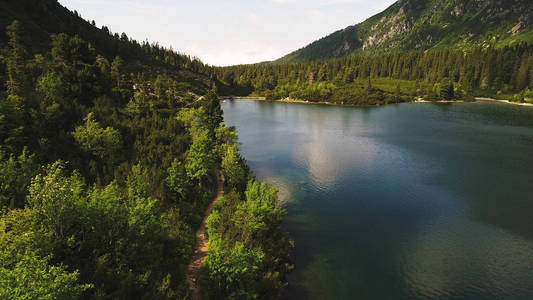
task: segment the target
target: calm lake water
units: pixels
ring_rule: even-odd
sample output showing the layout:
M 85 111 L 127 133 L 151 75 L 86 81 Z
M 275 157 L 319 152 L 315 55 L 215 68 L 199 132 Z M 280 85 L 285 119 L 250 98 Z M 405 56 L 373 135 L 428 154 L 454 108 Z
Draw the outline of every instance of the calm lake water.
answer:
M 290 285 L 283 298 L 291 299 L 533 299 L 533 108 L 492 103 L 444 104 L 406 104 L 382 107 L 341 107 L 237 100 L 224 102 L 223 106 L 226 123 L 237 127 L 243 155 L 259 178 L 277 186 L 288 213 L 285 226 L 295 241 L 294 261 L 296 269 L 290 276 Z

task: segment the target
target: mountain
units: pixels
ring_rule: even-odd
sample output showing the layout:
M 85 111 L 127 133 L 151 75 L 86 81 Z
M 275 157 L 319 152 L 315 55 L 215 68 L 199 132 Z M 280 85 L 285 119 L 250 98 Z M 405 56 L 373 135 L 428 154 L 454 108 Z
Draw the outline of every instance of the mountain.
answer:
M 144 41 L 140 43 L 128 37 L 126 33 L 113 33 L 107 26 L 97 27 L 94 21 L 90 22 L 84 19 L 75 11 L 71 11 L 56 0 L 1 0 L 0 5 L 0 44 L 6 45 L 8 39 L 4 29 L 15 20 L 20 21 L 22 28 L 22 40 L 28 47 L 27 51 L 31 54 L 46 52 L 50 47 L 52 41 L 50 35 L 62 33 L 72 36 L 77 35 L 83 40 L 89 42 L 98 53 L 111 60 L 118 55 L 127 63 L 130 70 L 134 72 L 141 71 L 154 74 L 164 74 L 178 80 L 185 80 L 205 88 L 211 86 L 211 81 L 209 77 L 209 67 L 205 65 L 198 59 L 165 48 L 156 43 L 151 43 Z
M 277 62 L 301 62 L 348 56 L 355 53 L 365 53 L 372 54 L 414 49 L 430 49 L 448 47 L 454 47 L 460 49 L 467 49 L 474 46 L 489 45 L 500 47 L 521 42 L 533 42 L 533 1 L 529 0 L 399 0 L 384 11 L 359 24 L 347 27 L 323 38 L 278 60 Z

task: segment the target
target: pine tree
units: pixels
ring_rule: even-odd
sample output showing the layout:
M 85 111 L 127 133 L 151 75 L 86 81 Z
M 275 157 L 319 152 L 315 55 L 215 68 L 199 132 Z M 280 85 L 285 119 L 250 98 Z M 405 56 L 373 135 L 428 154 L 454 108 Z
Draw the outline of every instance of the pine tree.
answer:
M 517 90 L 523 90 L 528 86 L 529 80 L 529 74 L 530 72 L 528 63 L 527 54 L 524 54 L 521 60 L 520 68 L 519 69 L 517 74 L 516 85 Z
M 117 86 L 115 87 L 119 88 L 121 87 L 123 63 L 122 59 L 118 56 L 113 60 L 111 67 L 111 71 L 112 75 L 115 80 Z
M 395 96 L 395 101 L 400 101 L 401 99 L 401 89 L 399 83 L 396 87 L 395 93 L 394 98 Z
M 418 97 L 422 96 L 422 91 L 420 85 L 420 81 L 418 80 L 416 80 L 415 85 L 415 92 Z
M 372 78 L 368 77 L 367 87 L 366 88 L 366 92 L 368 93 L 372 92 L 373 89 L 371 79 Z
M 440 93 L 440 97 L 445 100 L 451 100 L 455 98 L 454 87 L 454 85 L 452 81 L 445 81 L 442 85 L 441 83 Z
M 21 24 L 17 21 L 15 21 L 7 27 L 7 33 L 9 40 L 10 54 L 7 59 L 7 71 L 8 79 L 6 84 L 8 95 L 16 104 L 19 109 L 24 109 L 26 100 L 24 99 L 25 77 L 26 73 L 25 68 L 25 54 L 26 52 L 21 43 Z

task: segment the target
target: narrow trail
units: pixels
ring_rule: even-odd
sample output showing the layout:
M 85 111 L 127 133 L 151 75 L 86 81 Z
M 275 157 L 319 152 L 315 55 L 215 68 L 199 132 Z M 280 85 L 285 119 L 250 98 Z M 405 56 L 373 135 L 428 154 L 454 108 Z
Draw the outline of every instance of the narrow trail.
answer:
M 196 231 L 196 240 L 194 253 L 188 266 L 186 276 L 186 280 L 189 286 L 191 293 L 191 300 L 202 300 L 199 282 L 200 268 L 204 262 L 205 262 L 208 250 L 208 240 L 206 234 L 206 220 L 211 213 L 218 200 L 223 196 L 224 191 L 223 186 L 224 181 L 220 170 L 216 169 L 217 187 L 217 194 L 205 212 L 200 228 Z

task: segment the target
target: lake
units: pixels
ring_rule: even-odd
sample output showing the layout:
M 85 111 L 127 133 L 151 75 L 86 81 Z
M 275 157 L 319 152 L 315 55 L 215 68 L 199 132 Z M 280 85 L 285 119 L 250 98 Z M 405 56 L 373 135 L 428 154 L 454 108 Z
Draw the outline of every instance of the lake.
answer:
M 533 299 L 533 108 L 493 103 L 466 103 L 444 104 L 419 103 L 374 107 L 345 107 L 235 100 L 223 103 L 225 122 L 236 127 L 242 144 L 241 152 L 258 178 L 277 186 L 280 191 L 280 199 L 287 210 L 285 227 L 295 241 L 293 256 L 295 267 L 284 295 L 287 299 Z

